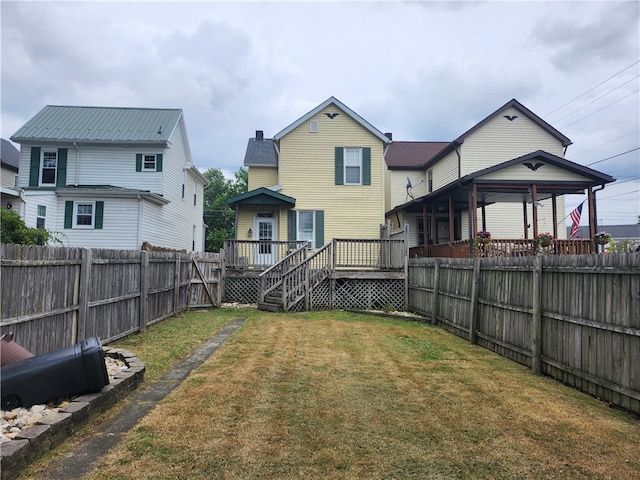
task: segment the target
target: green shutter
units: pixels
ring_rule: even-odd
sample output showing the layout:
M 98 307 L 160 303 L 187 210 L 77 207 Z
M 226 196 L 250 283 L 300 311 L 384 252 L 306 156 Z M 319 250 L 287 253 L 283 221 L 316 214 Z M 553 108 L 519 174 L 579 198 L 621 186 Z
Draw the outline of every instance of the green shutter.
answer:
M 95 204 L 95 210 L 94 228 L 97 229 L 102 229 L 103 227 L 103 220 L 104 202 L 102 201 L 96 201 Z
M 157 154 L 156 157 L 156 171 L 158 172 L 162 172 L 162 166 L 163 155 L 161 154 Z
M 287 237 L 289 242 L 295 242 L 297 238 L 297 228 L 296 215 L 297 215 L 295 210 L 289 210 L 288 215 L 288 235 Z M 294 248 L 295 244 L 290 246 L 290 248 Z
M 363 165 L 362 180 L 363 185 L 371 185 L 371 147 L 364 147 L 362 151 L 362 161 Z
M 142 170 L 142 154 L 136 154 L 136 170 L 137 172 L 141 172 Z
M 315 248 L 321 248 L 324 244 L 324 210 L 316 210 L 315 213 L 315 244 L 316 242 Z
M 41 147 L 32 147 L 31 150 L 30 169 L 29 182 L 29 186 L 38 186 L 39 182 L 40 164 L 40 157 Z
M 65 207 L 64 228 L 67 229 L 71 229 L 73 224 L 73 201 L 66 201 L 65 203 Z
M 335 185 L 344 185 L 344 151 L 342 147 L 335 147 Z
M 62 149 L 58 149 L 58 159 L 57 170 L 56 187 L 64 187 L 66 184 L 67 169 L 67 165 L 68 149 L 60 148 Z

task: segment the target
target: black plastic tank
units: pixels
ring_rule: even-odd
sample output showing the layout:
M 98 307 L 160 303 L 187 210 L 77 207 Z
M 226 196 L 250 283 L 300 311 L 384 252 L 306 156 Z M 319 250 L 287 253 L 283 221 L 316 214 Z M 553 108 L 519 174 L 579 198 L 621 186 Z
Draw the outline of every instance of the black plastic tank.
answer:
M 1 407 L 4 411 L 19 407 L 28 408 L 36 404 L 45 404 L 52 401 L 89 392 L 98 392 L 109 383 L 102 346 L 98 339 L 91 337 L 78 344 L 55 351 L 25 359 L 0 368 L 0 385 Z

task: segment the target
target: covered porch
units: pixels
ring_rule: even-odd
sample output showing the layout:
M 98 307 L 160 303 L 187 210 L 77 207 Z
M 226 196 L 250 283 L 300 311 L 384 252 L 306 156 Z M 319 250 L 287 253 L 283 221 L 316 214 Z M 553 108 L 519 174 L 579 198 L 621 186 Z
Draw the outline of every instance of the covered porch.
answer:
M 597 231 L 597 210 L 596 193 L 604 188 L 606 184 L 615 181 L 612 177 L 542 151 L 538 151 L 465 176 L 433 192 L 398 207 L 387 214 L 388 219 L 400 222 L 402 217 L 419 216 L 423 223 L 418 227 L 419 233 L 418 245 L 410 246 L 409 257 L 444 257 L 455 258 L 513 256 L 529 256 L 542 254 L 561 255 L 574 255 L 596 253 L 600 247 L 591 240 Z M 559 212 L 558 201 L 563 195 L 574 194 L 585 195 L 589 222 L 590 239 L 565 239 L 564 226 L 559 230 L 565 218 L 564 211 Z M 490 230 L 491 219 L 487 207 L 494 204 L 491 215 L 499 215 L 501 204 L 521 205 L 520 220 L 513 223 L 512 234 L 500 238 L 492 235 L 489 241 L 476 238 L 476 232 Z M 539 208 L 543 207 L 543 203 L 551 205 L 552 217 L 552 244 L 542 246 L 537 238 L 538 234 L 547 232 L 540 229 Z

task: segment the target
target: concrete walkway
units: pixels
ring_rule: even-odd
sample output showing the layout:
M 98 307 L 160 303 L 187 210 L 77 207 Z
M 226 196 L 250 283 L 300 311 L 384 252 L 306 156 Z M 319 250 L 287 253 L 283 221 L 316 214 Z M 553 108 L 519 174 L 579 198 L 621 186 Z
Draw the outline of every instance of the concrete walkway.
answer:
M 76 446 L 72 452 L 53 461 L 49 466 L 47 471 L 43 473 L 42 480 L 58 480 L 79 479 L 83 478 L 95 469 L 102 458 L 121 441 L 122 435 L 131 429 L 165 397 L 181 383 L 191 372 L 209 358 L 223 342 L 227 340 L 246 320 L 246 318 L 236 318 L 228 323 L 222 330 L 195 351 L 187 358 L 154 383 L 134 394 L 117 415 L 107 420 L 98 426 L 94 434 Z

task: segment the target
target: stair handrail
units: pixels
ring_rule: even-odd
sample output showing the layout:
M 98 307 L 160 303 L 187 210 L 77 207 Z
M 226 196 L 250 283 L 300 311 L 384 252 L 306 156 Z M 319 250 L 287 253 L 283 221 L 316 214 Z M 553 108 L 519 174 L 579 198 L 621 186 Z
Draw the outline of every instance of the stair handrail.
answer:
M 306 299 L 307 304 L 312 289 L 330 275 L 332 269 L 333 251 L 333 241 L 328 243 L 297 265 L 293 266 L 287 271 L 283 273 L 282 282 L 282 295 L 284 311 L 288 311 L 303 295 Z M 313 265 L 315 261 L 318 265 Z M 308 306 L 304 310 L 308 310 Z
M 259 302 L 264 302 L 266 296 L 271 292 L 278 289 L 282 284 L 283 276 L 289 269 L 303 261 L 307 257 L 308 247 L 308 242 L 305 242 L 304 244 L 286 256 L 279 262 L 273 265 L 264 271 L 259 276 Z

